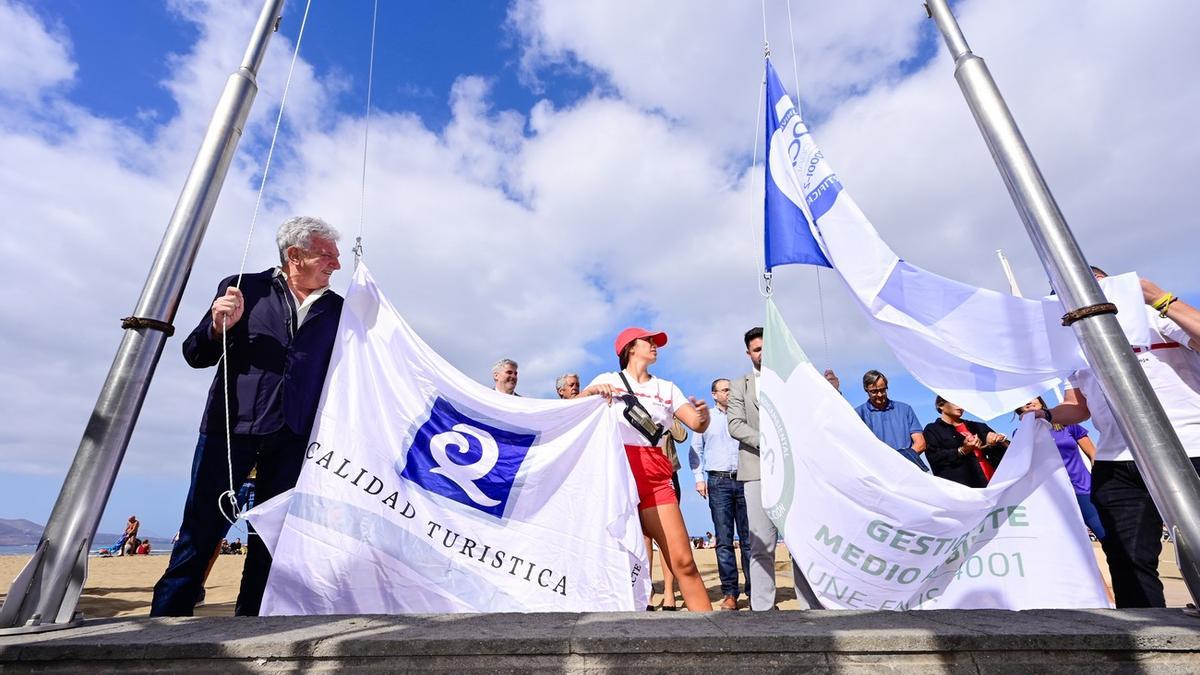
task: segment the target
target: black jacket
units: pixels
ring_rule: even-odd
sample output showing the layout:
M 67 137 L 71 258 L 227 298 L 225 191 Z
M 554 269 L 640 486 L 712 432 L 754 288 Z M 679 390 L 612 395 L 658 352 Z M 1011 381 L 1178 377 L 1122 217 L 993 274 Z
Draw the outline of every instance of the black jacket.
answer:
M 974 453 L 962 456 L 958 451 L 965 441 L 965 437 L 939 417 L 924 428 L 926 447 L 924 454 L 934 475 L 974 488 L 986 487 L 988 482 Z M 984 455 L 994 468 L 998 466 L 1006 450 L 1006 444 L 985 445 L 982 449 Z M 986 442 L 987 433 L 994 432 L 986 423 L 968 420 L 962 420 L 970 431 L 979 437 L 982 442 Z
M 228 332 L 229 407 L 233 433 L 260 435 L 272 433 L 285 425 L 298 435 L 306 435 L 311 431 L 338 327 L 343 298 L 329 289 L 313 303 L 302 326 L 295 330 L 295 302 L 282 275 L 273 269 L 243 276 L 241 285 L 245 306 L 242 317 Z M 222 353 L 221 338 L 211 336 L 211 308 L 181 346 L 185 359 L 194 369 L 217 365 Z M 221 394 L 223 375 L 219 367 L 211 386 L 201 428 L 202 433 L 224 433 L 224 399 Z M 222 296 L 237 279 L 232 275 L 219 284 L 216 297 Z

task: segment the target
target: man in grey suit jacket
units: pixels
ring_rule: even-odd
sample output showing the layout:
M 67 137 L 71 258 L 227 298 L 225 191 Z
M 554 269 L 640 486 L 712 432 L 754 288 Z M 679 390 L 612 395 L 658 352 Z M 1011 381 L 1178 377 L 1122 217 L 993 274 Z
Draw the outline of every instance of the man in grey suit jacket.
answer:
M 746 332 L 744 340 L 754 370 L 732 382 L 727 409 L 729 434 L 740 443 L 737 479 L 743 483 L 749 528 L 751 609 L 757 611 L 774 609 L 776 600 L 775 553 L 778 531 L 763 507 L 760 475 L 758 380 L 762 360 L 763 328 L 757 327 Z M 797 597 L 801 608 L 809 609 L 822 607 L 793 559 L 793 573 Z

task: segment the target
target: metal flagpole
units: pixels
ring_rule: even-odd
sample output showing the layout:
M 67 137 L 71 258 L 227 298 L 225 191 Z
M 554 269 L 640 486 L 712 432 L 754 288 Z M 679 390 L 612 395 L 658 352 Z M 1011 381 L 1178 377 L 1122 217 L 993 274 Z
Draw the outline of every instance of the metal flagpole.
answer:
M 955 62 L 955 76 L 1066 313 L 1063 323 L 1073 327 L 1158 509 L 1175 537 L 1180 569 L 1194 603 L 1200 598 L 1200 491 L 1200 481 L 1156 395 L 1139 364 L 1115 317 L 1116 308 L 1107 302 L 983 60 L 972 53 L 946 0 L 928 0 L 925 7 L 936 23 Z
M 167 228 L 133 315 L 123 320 L 124 336 L 34 556 L 14 581 L 0 610 L 0 634 L 46 631 L 77 625 L 83 618 L 75 611 L 86 575 L 88 553 L 166 339 L 174 332 L 173 319 L 257 91 L 256 77 L 272 33 L 278 29 L 284 0 L 265 0 L 239 70 L 228 79 Z

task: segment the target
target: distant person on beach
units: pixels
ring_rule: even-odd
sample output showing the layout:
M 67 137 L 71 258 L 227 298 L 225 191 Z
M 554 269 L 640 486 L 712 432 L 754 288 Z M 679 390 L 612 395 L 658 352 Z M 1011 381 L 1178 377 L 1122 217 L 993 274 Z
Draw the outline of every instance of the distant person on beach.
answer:
M 1162 547 L 1162 519 L 1101 389 L 1095 372 L 1089 367 L 1073 373 L 1063 403 L 1048 411 L 1035 412 L 1053 424 L 1068 425 L 1091 419 L 1099 435 L 1092 473 L 1091 498 L 1106 534 L 1101 544 L 1107 558 L 1117 608 L 1165 607 L 1165 595 L 1157 569 Z M 1140 279 L 1152 340 L 1151 344 L 1132 348 L 1194 468 L 1200 472 L 1200 311 L 1148 279 Z M 1107 276 L 1101 268 L 1091 267 L 1097 280 Z
M 122 538 L 117 547 L 117 555 L 121 556 L 125 555 L 125 550 L 131 540 L 136 539 L 140 526 L 140 522 L 135 515 L 131 515 L 128 520 Z
M 753 368 L 749 373 L 732 381 L 728 402 L 728 430 L 731 436 L 739 441 L 737 480 L 743 484 L 749 530 L 748 536 L 741 539 L 746 545 L 734 545 L 738 549 L 749 550 L 750 560 L 749 580 L 751 609 L 755 611 L 773 610 L 776 606 L 775 552 L 779 534 L 778 529 L 768 516 L 762 504 L 762 493 L 759 448 L 759 403 L 758 399 L 763 343 L 763 329 L 755 326 L 744 334 L 744 344 Z M 792 566 L 797 600 L 801 609 L 816 609 L 822 606 L 800 569 L 793 559 Z
M 166 571 L 154 588 L 151 616 L 190 616 L 201 591 L 204 573 L 213 552 L 231 527 L 218 502 L 223 492 L 237 488 L 257 464 L 256 497 L 262 503 L 296 485 L 326 374 L 344 299 L 328 288 L 331 276 L 340 268 L 337 230 L 316 217 L 293 217 L 283 223 L 276 234 L 280 265 L 261 272 L 228 277 L 219 284 L 212 306 L 183 343 L 184 359 L 195 369 L 216 366 L 227 352 L 228 389 L 220 368 L 216 372 L 202 420 L 182 522 Z M 235 609 L 237 615 L 257 615 L 271 564 L 270 554 L 257 536 L 251 540 Z M 228 405 L 231 446 L 227 450 L 225 409 Z
M 674 468 L 671 461 L 664 453 L 665 437 L 677 418 L 694 431 L 703 433 L 710 421 L 707 405 L 702 401 L 686 397 L 675 384 L 649 374 L 649 367 L 657 361 L 658 350 L 667 343 L 667 334 L 631 327 L 622 331 L 613 344 L 621 371 L 599 374 L 580 395 L 585 396 L 598 395 L 624 408 L 619 430 L 636 484 L 640 501 L 638 507 L 643 532 L 659 545 L 678 582 L 686 607 L 691 611 L 711 611 L 712 607 L 689 545 L 687 532 L 673 484 Z
M 580 387 L 580 380 L 578 375 L 574 373 L 568 373 L 560 376 L 556 379 L 555 386 L 558 395 L 560 399 L 571 399 L 575 398 L 579 395 Z
M 492 372 L 494 383 L 494 389 L 500 393 L 510 395 L 518 395 L 515 391 L 518 381 L 518 365 L 515 361 L 505 358 L 493 365 Z
M 150 543 L 148 539 L 143 539 L 137 548 L 136 553 L 139 555 L 149 555 L 151 551 L 151 547 Z
M 939 395 L 935 399 L 935 408 L 941 416 L 925 426 L 923 434 L 927 445 L 925 454 L 934 475 L 974 488 L 987 487 L 1009 444 L 1008 439 L 983 422 L 963 419 L 964 409 Z
M 749 551 L 743 549 L 741 553 L 743 584 L 739 585 L 737 558 L 734 553 L 733 542 L 736 536 L 743 538 L 749 535 L 748 518 L 743 483 L 738 480 L 737 473 L 740 443 L 729 434 L 727 407 L 731 384 L 727 378 L 718 378 L 711 383 L 711 393 L 716 406 L 711 410 L 712 422 L 704 434 L 697 434 L 692 444 L 689 459 L 696 492 L 707 500 L 716 533 L 716 555 L 723 599 L 718 608 L 725 610 L 736 610 L 739 596 L 743 590 L 749 598 L 751 588 Z
M 897 451 L 901 455 L 925 472 L 929 472 L 929 468 L 922 462 L 919 455 L 925 451 L 926 445 L 922 427 L 912 407 L 905 403 L 890 399 L 888 392 L 888 380 L 879 370 L 868 370 L 863 376 L 863 387 L 868 397 L 867 401 L 855 408 L 857 414 L 880 441 Z

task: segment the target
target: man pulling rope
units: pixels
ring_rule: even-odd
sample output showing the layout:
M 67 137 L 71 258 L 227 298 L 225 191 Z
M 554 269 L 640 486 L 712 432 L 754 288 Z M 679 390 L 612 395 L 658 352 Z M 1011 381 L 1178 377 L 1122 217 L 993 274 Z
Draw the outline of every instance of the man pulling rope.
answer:
M 210 310 L 183 343 L 184 359 L 195 368 L 212 367 L 220 362 L 225 342 L 227 378 L 219 369 L 210 390 L 192 468 L 191 483 L 177 540 L 167 569 L 155 587 L 151 616 L 190 616 L 201 591 L 205 569 L 211 556 L 231 525 L 219 508 L 219 496 L 228 489 L 230 475 L 239 486 L 253 468 L 257 467 L 256 499 L 263 502 L 295 486 L 328 367 L 344 299 L 328 288 L 331 275 L 339 269 L 338 232 L 319 218 L 297 217 L 286 220 L 276 233 L 281 266 L 241 277 L 240 290 L 235 275 L 222 280 Z M 237 615 L 257 615 L 272 559 L 259 537 L 250 537 L 236 609 Z

